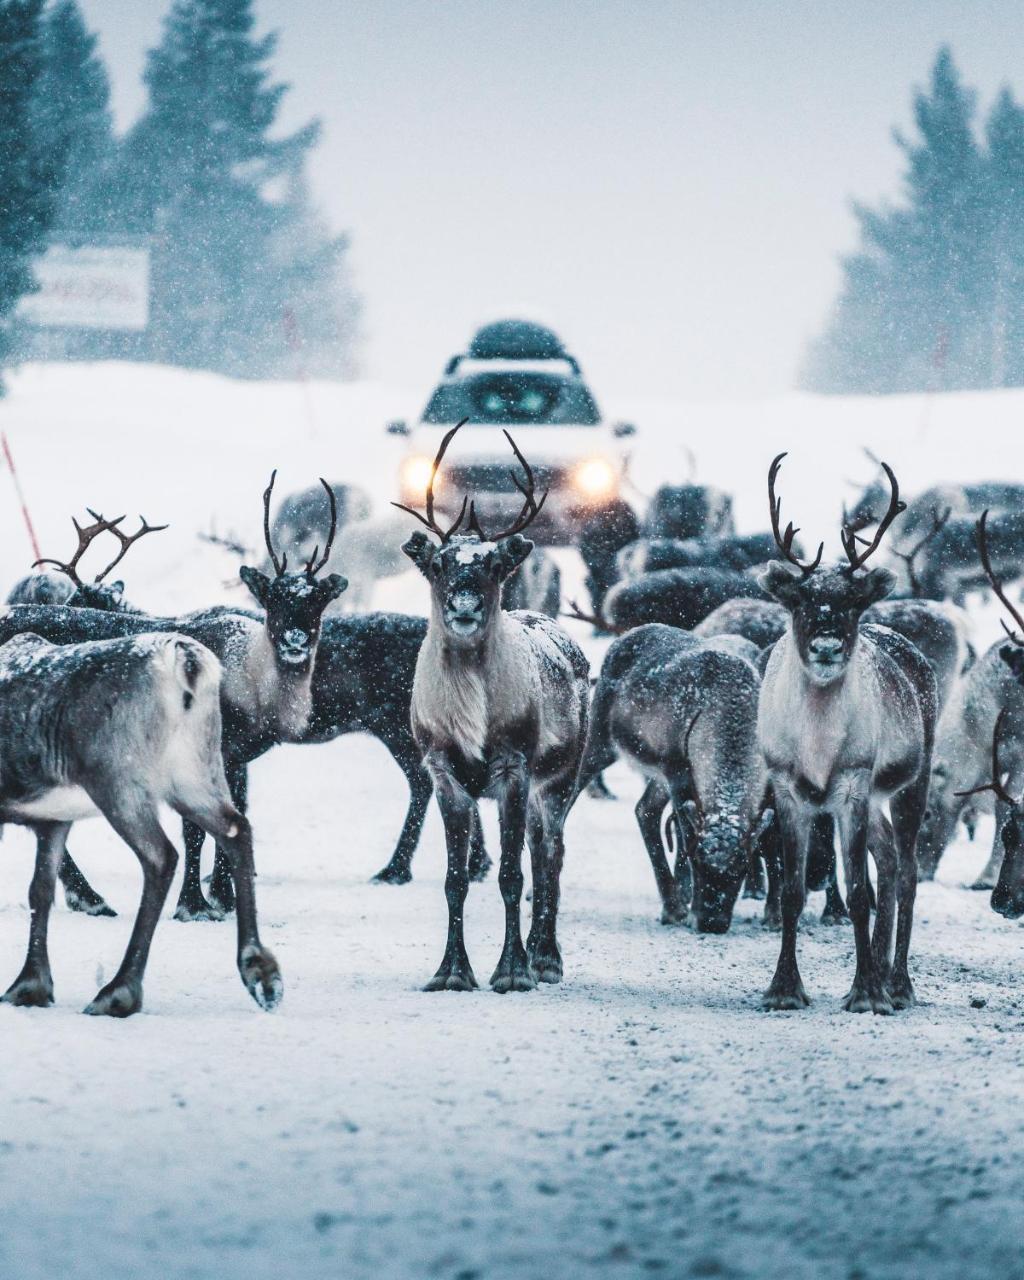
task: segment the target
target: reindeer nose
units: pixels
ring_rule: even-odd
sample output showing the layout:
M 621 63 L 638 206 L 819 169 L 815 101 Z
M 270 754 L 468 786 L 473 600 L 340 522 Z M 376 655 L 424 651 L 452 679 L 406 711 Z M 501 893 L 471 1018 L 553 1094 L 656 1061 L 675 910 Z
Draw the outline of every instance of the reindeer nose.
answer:
M 482 598 L 478 593 L 463 591 L 452 593 L 448 605 L 454 614 L 475 614 L 481 611 L 483 604 Z
M 831 660 L 837 658 L 842 654 L 843 642 L 838 636 L 817 636 L 810 641 L 809 650 L 812 657 Z
M 282 638 L 283 645 L 290 649 L 299 650 L 303 650 L 307 648 L 309 644 L 309 636 L 306 631 L 299 629 L 291 629 L 283 633 Z

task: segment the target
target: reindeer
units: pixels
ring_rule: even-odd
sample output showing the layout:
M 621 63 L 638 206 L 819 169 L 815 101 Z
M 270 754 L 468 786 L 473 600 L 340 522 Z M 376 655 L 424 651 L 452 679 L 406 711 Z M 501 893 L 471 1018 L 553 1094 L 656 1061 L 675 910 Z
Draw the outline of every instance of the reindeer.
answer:
M 576 544 L 587 570 L 585 581 L 594 615 L 600 616 L 605 596 L 618 580 L 616 558 L 620 551 L 638 538 L 640 533 L 640 523 L 632 507 L 624 499 L 618 498 L 611 501 L 598 511 L 582 516 Z
M 770 533 L 746 535 L 732 535 L 709 539 L 641 538 L 623 548 L 617 555 L 616 564 L 619 581 L 636 578 L 643 574 L 677 568 L 714 568 L 741 572 L 764 564 L 774 556 L 774 539 Z
M 966 801 L 990 792 L 1005 812 L 1005 821 L 997 828 L 997 839 L 1004 847 L 997 881 L 993 887 L 990 905 L 994 911 L 1009 919 L 1019 919 L 1024 913 L 1024 817 L 1020 796 L 1009 790 L 1008 770 L 1001 759 L 1000 746 L 1008 711 L 1002 709 L 993 730 L 991 748 L 991 765 L 989 780 L 958 794 Z M 1024 641 L 1015 636 L 1013 646 L 1005 646 L 1005 661 L 1019 679 L 1024 679 L 1024 664 L 1021 660 Z
M 643 524 L 644 538 L 705 539 L 719 538 L 734 533 L 732 499 L 727 493 L 712 486 L 689 483 L 684 485 L 664 485 L 658 488 L 650 502 Z
M 542 547 L 536 546 L 524 563 L 503 582 L 501 597 L 502 607 L 511 610 L 525 610 L 542 613 L 554 619 L 559 616 L 561 605 L 561 572 L 553 556 Z
M 257 928 L 250 828 L 229 795 L 221 756 L 220 665 L 214 655 L 192 639 L 172 632 L 57 647 L 36 635 L 17 635 L 0 647 L 0 821 L 29 826 L 37 835 L 36 867 L 29 891 L 31 922 L 28 952 L 23 969 L 2 999 L 11 1004 L 44 1006 L 53 1003 L 53 986 L 47 949 L 47 932 L 57 870 L 72 821 L 100 812 L 140 859 L 144 884 L 138 915 L 121 967 L 85 1010 L 89 1014 L 127 1017 L 142 1008 L 142 981 L 153 933 L 174 872 L 178 854 L 161 829 L 158 807 L 163 802 L 216 837 L 230 859 L 238 903 L 238 966 L 244 985 L 263 1008 L 276 1007 L 284 991 L 277 962 L 260 941 Z
M 339 515 L 339 528 L 334 554 L 329 566 L 332 570 L 343 567 L 350 586 L 330 611 L 361 612 L 370 604 L 375 582 L 380 578 L 399 574 L 409 567 L 399 550 L 404 528 L 393 515 L 372 518 L 370 497 L 360 486 L 336 482 L 331 488 Z M 274 519 L 271 532 L 274 543 L 294 559 L 306 559 L 317 538 L 325 512 L 323 491 L 317 486 L 284 497 Z
M 111 612 L 85 608 L 18 606 L 0 616 L 0 642 L 31 631 L 56 644 L 165 632 L 181 632 L 209 648 L 222 662 L 221 702 L 225 769 L 237 807 L 245 810 L 246 765 L 278 742 L 299 740 L 307 729 L 312 708 L 311 683 L 324 609 L 347 586 L 345 578 L 335 574 L 317 578 L 329 556 L 336 526 L 333 519 L 322 557 L 316 553 L 299 572 L 287 572 L 287 559 L 273 557 L 277 572 L 273 580 L 254 568 L 242 567 L 242 578 L 265 610 L 265 619 L 221 606 L 176 618 L 159 618 L 135 612 Z M 177 919 L 220 919 L 234 900 L 226 850 L 216 869 L 210 892 L 218 901 L 208 902 L 201 891 L 199 857 L 204 837 L 200 825 L 185 825 L 186 862 L 185 877 L 175 915 Z M 94 904 L 92 914 L 111 914 L 69 857 L 61 860 L 61 875 L 72 906 L 76 900 Z M 89 545 L 111 524 L 97 518 L 94 524 L 84 528 L 76 523 L 80 544 L 70 562 L 50 561 L 77 580 L 77 567 Z M 264 494 L 265 529 L 269 544 L 269 506 L 276 472 Z
M 688 629 L 695 627 L 712 611 L 728 601 L 739 598 L 763 598 L 763 592 L 756 579 L 746 573 L 715 568 L 682 568 L 646 573 L 630 581 L 620 582 L 607 593 L 601 612 L 608 630 L 621 630 L 656 622 Z
M 418 657 L 411 701 L 411 729 L 434 785 L 445 826 L 448 860 L 445 888 L 449 914 L 448 940 L 441 964 L 426 990 L 470 990 L 477 985 L 464 944 L 463 911 L 468 886 L 467 855 L 475 799 L 485 795 L 497 799 L 501 834 L 500 887 L 506 914 L 505 941 L 491 984 L 496 992 L 522 991 L 561 980 L 563 969 L 556 933 L 560 875 L 564 852 L 563 827 L 572 799 L 586 732 L 589 685 L 587 661 L 578 646 L 546 616 L 500 609 L 500 585 L 528 557 L 533 545 L 522 533 L 542 510 L 546 494 L 536 501 L 533 472 L 509 434 L 505 433 L 524 472 L 525 484 L 512 475 L 525 500 L 519 516 L 508 529 L 488 537 L 466 497 L 454 522 L 445 529 L 434 516 L 433 480 L 460 423 L 444 436 L 434 461 L 423 513 L 402 506 L 430 531 L 413 533 L 403 548 L 431 585 L 431 611 L 426 638 Z M 523 837 L 529 842 L 533 876 L 533 919 L 525 949 L 520 930 Z
M 579 780 L 580 787 L 622 755 L 649 780 L 635 810 L 662 902 L 662 924 L 682 923 L 688 917 L 678 874 L 672 875 L 661 838 L 661 817 L 669 804 L 686 831 L 692 883 L 692 920 L 698 932 L 723 933 L 728 930 L 740 887 L 748 873 L 765 781 L 756 735 L 759 676 L 737 636 L 702 641 L 679 629 L 653 624 L 635 629 L 609 646 L 596 688 Z
M 990 808 L 992 802 L 977 804 L 978 798 L 992 794 L 996 820 L 991 855 L 972 887 L 983 891 L 997 887 L 1005 844 L 1002 834 L 1014 811 L 1006 795 L 1024 790 L 1024 688 L 1020 682 L 1019 633 L 1006 628 L 1010 643 L 997 642 L 988 649 L 963 676 L 941 718 L 927 814 L 920 838 L 922 878 L 931 879 L 956 829 L 956 824 L 969 800 L 979 808 Z M 1019 610 L 1009 599 L 993 563 L 988 534 L 989 512 L 985 512 L 976 524 L 976 546 L 985 578 L 1018 627 L 1024 628 Z M 991 764 L 990 748 L 996 724 L 1000 724 L 998 753 L 1003 764 L 999 776 L 1006 776 L 1005 785 L 983 785 Z
M 782 943 L 776 973 L 763 999 L 766 1009 L 800 1009 L 809 1003 L 799 974 L 796 951 L 797 924 L 804 904 L 807 850 L 813 822 L 821 814 L 832 814 L 839 829 L 857 952 L 856 972 L 844 1009 L 886 1014 L 915 1003 L 908 965 L 917 877 L 915 847 L 926 804 L 937 707 L 936 678 L 926 659 L 908 641 L 885 628 L 861 624 L 863 612 L 894 589 L 894 575 L 881 567 L 861 572 L 903 506 L 894 474 L 886 467 L 891 489 L 889 506 L 869 543 L 847 525 L 841 535 L 847 564 L 822 570 L 823 543 L 812 562 L 803 562 L 793 553 L 794 526 L 780 531 L 781 499 L 775 499 L 775 482 L 785 454 L 779 454 L 770 467 L 768 485 L 771 520 L 780 556 L 763 574 L 762 586 L 790 612 L 790 627 L 773 649 L 765 671 L 759 707 L 758 733 L 770 777 L 783 844 Z M 871 936 L 867 867 L 868 841 L 878 869 L 878 913 Z M 899 907 L 894 963 L 890 958 L 895 904 Z M 881 809 L 889 800 L 892 824 Z

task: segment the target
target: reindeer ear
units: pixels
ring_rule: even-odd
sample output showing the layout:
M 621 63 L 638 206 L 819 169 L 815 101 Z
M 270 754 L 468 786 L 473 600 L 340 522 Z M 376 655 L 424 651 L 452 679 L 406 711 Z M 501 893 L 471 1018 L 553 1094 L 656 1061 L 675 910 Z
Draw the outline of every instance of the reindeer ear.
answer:
M 787 607 L 792 607 L 799 601 L 800 595 L 799 588 L 801 580 L 798 571 L 791 569 L 780 560 L 770 561 L 762 573 L 758 575 L 757 581 L 763 591 Z
M 423 574 L 427 574 L 434 557 L 436 549 L 430 538 L 422 532 L 416 530 L 402 546 L 402 551 L 413 561 Z
M 265 609 L 270 586 L 270 579 L 257 569 L 243 565 L 239 571 L 240 579 L 247 587 L 260 605 Z
M 320 596 L 324 599 L 325 605 L 338 598 L 347 588 L 349 584 L 348 579 L 338 573 L 332 573 L 317 581 L 316 587 Z
M 120 604 L 123 600 L 125 588 L 125 584 L 123 580 L 116 580 L 105 585 L 107 593 L 111 601 L 116 604 Z
M 896 575 L 886 568 L 875 568 L 867 573 L 863 578 L 854 578 L 860 598 L 865 608 L 889 596 L 896 586 L 897 582 Z
M 1011 644 L 1003 644 L 999 650 L 1000 658 L 1015 678 L 1019 681 L 1024 677 L 1024 648 Z
M 534 548 L 534 543 L 520 534 L 514 534 L 499 541 L 492 558 L 492 563 L 496 568 L 498 579 L 504 579 L 522 564 Z

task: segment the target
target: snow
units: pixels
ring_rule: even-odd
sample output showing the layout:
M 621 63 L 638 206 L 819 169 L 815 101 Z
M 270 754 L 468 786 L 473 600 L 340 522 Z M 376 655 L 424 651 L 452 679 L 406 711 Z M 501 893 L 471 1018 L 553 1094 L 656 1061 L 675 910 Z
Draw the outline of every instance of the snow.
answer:
M 118 966 L 142 885 L 134 860 L 103 822 L 76 826 L 70 844 L 87 875 L 121 913 L 110 921 L 55 910 L 50 929 L 57 1004 L 47 1011 L 0 1007 L 0 1276 L 21 1280 L 336 1277 L 352 1280 L 532 1280 L 566 1275 L 950 1280 L 1020 1276 L 1019 1215 L 1024 1196 L 1024 930 L 990 912 L 986 896 L 964 889 L 985 862 L 991 825 L 955 848 L 919 895 L 912 956 L 920 1006 L 888 1020 L 839 1012 L 854 969 L 851 930 L 817 924 L 824 895 L 812 895 L 799 953 L 812 1008 L 801 1014 L 763 1015 L 758 998 L 773 970 L 779 940 L 759 927 L 760 904 L 743 902 L 731 933 L 717 938 L 659 926 L 657 893 L 631 809 L 643 784 L 621 764 L 608 773 L 617 801 L 581 800 L 569 821 L 560 928 L 566 982 L 522 996 L 422 994 L 444 950 L 443 833 L 433 805 L 408 887 L 369 885 L 397 838 L 407 797 L 402 776 L 377 741 L 355 735 L 321 747 L 275 749 L 250 771 L 261 929 L 284 969 L 285 998 L 277 1014 L 261 1013 L 237 980 L 233 925 L 160 922 L 147 975 L 144 1013 L 123 1023 L 78 1013 Z M 212 521 L 260 546 L 261 492 L 275 464 L 282 493 L 320 475 L 361 480 L 384 507 L 401 452 L 382 427 L 417 401 L 379 386 L 313 384 L 314 426 L 304 421 L 301 388 L 161 370 L 105 365 L 23 369 L 0 410 L 47 553 L 67 547 L 71 513 L 85 506 L 173 521 L 173 529 L 134 548 L 124 567 L 128 599 L 165 613 L 248 596 L 222 584 L 237 572 L 231 558 L 195 538 Z M 802 395 L 740 406 L 632 405 L 616 410 L 639 425 L 633 475 L 639 489 L 688 474 L 684 440 L 697 452 L 700 478 L 735 491 L 741 528 L 764 527 L 767 461 L 790 447 L 779 483 L 784 515 L 804 527 L 808 544 L 835 531 L 846 477 L 871 478 L 861 443 L 884 452 L 910 494 L 937 480 L 1024 475 L 1018 426 L 1024 393 L 830 401 Z M 25 956 L 32 849 L 25 831 L 7 827 L 0 856 L 0 976 L 12 980 Z M 494 872 L 466 901 L 467 947 L 483 984 L 501 949 L 503 911 Z M 13 582 L 30 559 L 10 492 L 0 508 L 0 581 Z M 376 603 L 425 611 L 426 588 L 412 571 L 382 584 Z M 571 598 L 583 577 L 568 553 L 559 553 Z M 977 609 L 980 644 L 996 636 L 996 616 Z M 581 624 L 570 624 L 596 664 L 601 650 Z M 488 848 L 498 849 L 494 812 L 485 807 Z

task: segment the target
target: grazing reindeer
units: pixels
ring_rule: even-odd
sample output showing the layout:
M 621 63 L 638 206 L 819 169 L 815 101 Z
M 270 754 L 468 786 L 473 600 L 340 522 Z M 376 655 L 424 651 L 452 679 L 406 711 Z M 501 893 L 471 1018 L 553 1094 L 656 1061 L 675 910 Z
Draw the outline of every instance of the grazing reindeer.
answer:
M 1008 772 L 1000 758 L 1000 745 L 1007 714 L 1005 709 L 1000 712 L 993 730 L 991 749 L 991 771 L 989 780 L 959 794 L 965 801 L 990 791 L 1005 811 L 1007 817 L 997 831 L 997 838 L 1002 843 L 1004 851 L 997 881 L 993 888 L 990 902 L 993 910 L 1009 919 L 1017 919 L 1024 915 L 1024 817 L 1021 800 L 1008 789 Z M 1018 678 L 1024 678 L 1024 664 L 1021 660 L 1024 642 L 1015 636 L 1013 646 L 1006 646 L 1006 663 L 1018 674 Z
M 273 559 L 278 572 L 273 580 L 255 569 L 242 567 L 242 578 L 265 609 L 265 619 L 221 606 L 176 618 L 159 618 L 133 612 L 109 612 L 85 608 L 21 606 L 9 609 L 0 619 L 0 644 L 15 635 L 32 631 L 57 645 L 151 633 L 180 632 L 208 647 L 222 662 L 221 703 L 225 769 L 237 807 L 245 809 L 246 765 L 278 742 L 300 740 L 308 728 L 311 710 L 311 682 L 324 609 L 348 584 L 339 574 L 317 578 L 329 555 L 336 525 L 333 520 L 322 557 L 313 556 L 301 571 L 288 573 L 286 559 Z M 218 919 L 235 900 L 226 856 L 221 859 L 210 893 L 219 900 L 212 904 L 204 899 L 200 881 L 199 855 L 204 838 L 201 826 L 185 824 L 186 862 L 184 882 L 175 915 L 179 919 Z M 66 873 L 79 893 L 83 883 L 93 898 L 100 900 L 69 859 Z M 274 476 L 264 495 L 265 529 L 269 537 L 269 506 Z M 79 543 L 99 535 L 91 529 L 79 529 Z M 72 563 L 77 564 L 84 548 L 80 547 Z
M 458 425 L 440 443 L 426 494 L 425 516 L 406 507 L 438 540 L 437 545 L 423 532 L 413 533 L 403 548 L 431 585 L 431 611 L 426 638 L 418 658 L 411 702 L 412 731 L 434 785 L 445 826 L 448 860 L 445 889 L 449 912 L 448 940 L 442 963 L 426 990 L 469 990 L 477 985 L 464 944 L 463 913 L 468 884 L 467 857 L 475 799 L 485 795 L 497 799 L 501 834 L 500 888 L 506 911 L 506 940 L 490 986 L 500 993 L 533 989 L 539 981 L 555 983 L 563 977 L 556 926 L 565 819 L 571 803 L 586 731 L 589 686 L 587 661 L 578 646 L 546 616 L 500 608 L 500 584 L 524 561 L 534 545 L 521 534 L 539 514 L 546 495 L 536 502 L 532 470 L 506 431 L 506 435 L 527 477 L 524 485 L 513 477 L 524 498 L 523 511 L 508 530 L 488 538 L 471 505 L 465 535 L 457 532 L 466 515 L 467 497 L 453 525 L 443 529 L 434 516 L 433 480 Z M 533 875 L 533 919 L 525 950 L 520 933 L 523 837 L 529 841 Z
M 926 659 L 908 642 L 888 629 L 860 624 L 864 610 L 893 590 L 894 575 L 881 567 L 860 573 L 902 508 L 896 478 L 887 467 L 891 488 L 890 507 L 865 545 L 848 525 L 842 533 L 847 565 L 821 570 L 823 543 L 812 563 L 802 563 L 792 550 L 795 531 L 791 522 L 783 535 L 774 485 L 784 453 L 771 466 L 768 483 L 772 527 L 782 559 L 769 565 L 762 578 L 764 589 L 790 611 L 790 627 L 773 649 L 764 676 L 758 718 L 759 737 L 769 773 L 783 843 L 782 944 L 776 972 L 763 1000 L 767 1009 L 798 1009 L 809 1003 L 798 970 L 796 951 L 797 924 L 804 904 L 807 853 L 811 829 L 819 814 L 832 814 L 839 829 L 857 952 L 856 974 L 843 1008 L 886 1014 L 915 1002 L 908 965 L 917 877 L 915 847 L 926 804 L 937 704 L 935 675 Z M 871 937 L 867 866 L 869 840 L 879 873 L 878 913 Z M 899 907 L 894 964 L 889 961 L 896 899 Z M 892 825 L 880 807 L 889 799 Z
M 688 917 L 678 878 L 669 868 L 661 838 L 661 817 L 670 803 L 678 820 L 687 826 L 692 883 L 692 919 L 698 932 L 726 933 L 741 886 L 748 873 L 765 780 L 757 739 L 757 710 L 760 681 L 752 662 L 731 652 L 736 636 L 702 641 L 681 630 L 656 624 L 639 627 L 610 645 L 594 695 L 586 747 L 578 780 L 582 787 L 621 754 L 649 780 L 635 810 L 662 902 L 662 924 L 681 923 Z
M 684 485 L 662 485 L 656 492 L 649 505 L 643 524 L 644 538 L 703 539 L 719 538 L 734 534 L 732 499 L 727 493 L 712 486 L 689 483 Z
M 137 855 L 142 867 L 144 887 L 137 919 L 121 966 L 85 1011 L 125 1018 L 142 1008 L 142 981 L 153 933 L 175 869 L 177 854 L 161 828 L 157 806 L 164 802 L 217 838 L 231 862 L 238 902 L 238 967 L 244 984 L 260 1005 L 272 1009 L 283 995 L 280 973 L 273 955 L 261 945 L 257 930 L 250 828 L 229 795 L 221 756 L 220 665 L 212 653 L 188 637 L 170 633 L 56 647 L 35 635 L 19 635 L 0 647 L 0 821 L 29 826 L 37 835 L 36 867 L 28 896 L 32 913 L 28 953 L 23 969 L 2 999 L 16 1005 L 51 1005 L 53 986 L 47 950 L 47 931 L 57 869 L 72 821 L 100 812 Z

